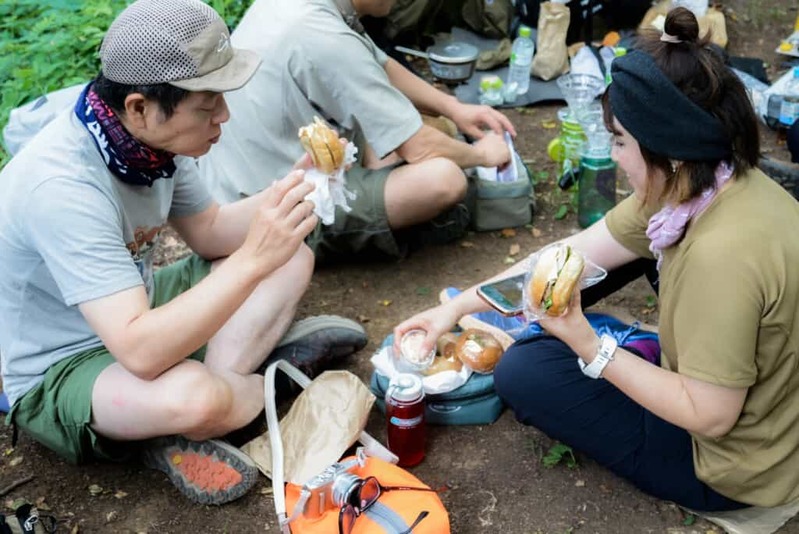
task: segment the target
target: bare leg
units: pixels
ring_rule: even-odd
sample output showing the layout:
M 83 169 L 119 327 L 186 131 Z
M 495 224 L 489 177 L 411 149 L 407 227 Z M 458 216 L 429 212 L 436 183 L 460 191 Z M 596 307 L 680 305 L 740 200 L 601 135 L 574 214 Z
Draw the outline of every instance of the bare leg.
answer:
M 200 439 L 227 433 L 237 423 L 233 417 L 233 394 L 230 384 L 223 378 L 213 373 L 202 363 L 191 360 L 186 360 L 174 366 L 152 381 L 143 380 L 136 377 L 116 362 L 104 370 L 96 380 L 92 393 L 93 428 L 102 435 L 116 440 L 137 440 L 172 434 L 182 434 L 193 439 Z
M 253 373 L 263 362 L 292 323 L 299 302 L 308 287 L 313 271 L 314 261 L 313 254 L 307 246 L 302 245 L 293 258 L 262 282 L 229 320 L 208 342 L 205 363 L 215 371 L 227 370 L 243 375 Z
M 179 434 L 197 440 L 220 436 L 245 425 L 257 416 L 263 408 L 263 377 L 252 373 L 266 358 L 291 323 L 298 303 L 307 288 L 313 268 L 313 254 L 303 245 L 289 262 L 262 282 L 225 325 L 208 342 L 205 364 L 187 360 L 173 367 L 151 382 L 138 379 L 118 364 L 114 364 L 101 373 L 94 385 L 92 402 L 94 430 L 112 439 L 135 440 L 164 435 Z
M 436 158 L 419 163 L 404 165 L 395 169 L 389 174 L 385 191 L 385 204 L 390 227 L 395 230 L 429 221 L 464 198 L 468 184 L 462 170 L 452 161 L 442 158 Z

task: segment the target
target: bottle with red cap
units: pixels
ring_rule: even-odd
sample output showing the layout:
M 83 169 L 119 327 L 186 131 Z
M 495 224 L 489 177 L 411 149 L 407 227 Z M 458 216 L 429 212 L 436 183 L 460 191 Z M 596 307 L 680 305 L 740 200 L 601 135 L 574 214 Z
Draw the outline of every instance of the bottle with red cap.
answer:
M 396 376 L 390 380 L 385 399 L 387 422 L 387 434 L 388 448 L 399 457 L 398 465 L 405 467 L 416 465 L 423 460 L 425 453 L 425 442 L 426 432 L 424 414 L 424 395 L 421 378 L 417 375 L 404 373 Z

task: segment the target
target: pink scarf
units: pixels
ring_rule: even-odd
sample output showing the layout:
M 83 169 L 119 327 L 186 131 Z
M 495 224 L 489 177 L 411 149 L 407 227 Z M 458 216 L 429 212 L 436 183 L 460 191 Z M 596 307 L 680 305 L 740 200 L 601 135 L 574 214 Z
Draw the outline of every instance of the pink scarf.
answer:
M 731 178 L 733 171 L 733 166 L 726 162 L 721 162 L 716 169 L 715 174 L 716 182 L 715 187 L 706 188 L 698 197 L 676 206 L 666 205 L 649 219 L 646 235 L 650 238 L 651 242 L 649 248 L 657 259 L 657 267 L 660 271 L 662 260 L 662 251 L 679 241 L 685 233 L 686 226 L 692 219 L 703 211 L 713 200 L 722 186 Z

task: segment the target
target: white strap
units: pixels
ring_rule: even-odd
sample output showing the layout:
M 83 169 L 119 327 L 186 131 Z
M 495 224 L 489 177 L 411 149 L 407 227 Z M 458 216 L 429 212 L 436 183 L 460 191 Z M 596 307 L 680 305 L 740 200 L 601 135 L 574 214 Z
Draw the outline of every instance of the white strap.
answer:
M 283 371 L 304 389 L 311 383 L 310 379 L 302 372 L 284 360 L 278 360 L 267 367 L 264 377 L 264 394 L 266 419 L 272 453 L 272 477 L 273 495 L 276 512 L 282 534 L 291 534 L 286 515 L 284 461 L 284 454 L 275 399 L 275 378 L 277 367 Z
M 275 378 L 278 367 L 305 390 L 311 382 L 310 378 L 285 360 L 278 360 L 267 367 L 264 376 L 264 391 L 266 419 L 272 453 L 272 482 L 275 507 L 282 534 L 290 534 L 289 521 L 286 514 L 284 460 L 284 453 L 275 399 Z M 396 464 L 399 459 L 378 441 L 363 430 L 359 435 L 359 440 L 364 446 L 365 455 L 376 457 L 388 462 Z

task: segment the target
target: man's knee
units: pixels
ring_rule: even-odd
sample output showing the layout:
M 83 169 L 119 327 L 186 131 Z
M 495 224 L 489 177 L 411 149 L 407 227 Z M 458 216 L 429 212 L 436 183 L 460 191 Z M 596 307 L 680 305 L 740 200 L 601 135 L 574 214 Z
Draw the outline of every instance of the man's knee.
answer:
M 294 273 L 297 278 L 297 284 L 301 283 L 303 288 L 306 288 L 310 281 L 314 270 L 315 260 L 314 254 L 310 247 L 304 243 L 302 243 L 293 257 L 289 260 L 289 264 L 288 268 L 289 272 Z
M 233 394 L 228 383 L 213 373 L 204 365 L 197 362 L 185 362 L 179 370 L 180 374 L 177 384 L 169 396 L 168 405 L 169 410 L 172 415 L 180 418 L 181 425 L 186 427 L 188 432 L 216 427 L 219 423 L 227 418 L 233 406 Z
M 451 160 L 444 158 L 438 158 L 429 162 L 433 168 L 429 169 L 430 178 L 430 198 L 440 199 L 443 204 L 450 206 L 462 200 L 466 196 L 467 188 L 467 179 L 462 169 Z

